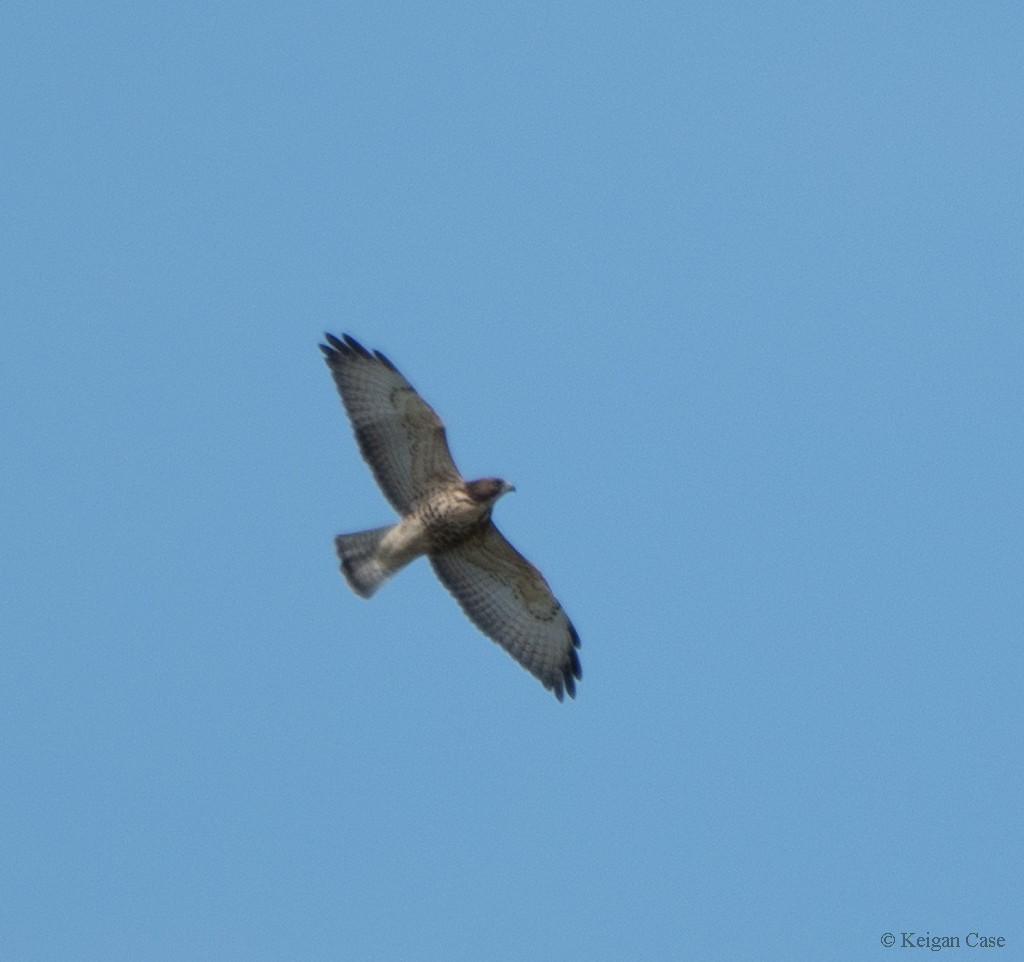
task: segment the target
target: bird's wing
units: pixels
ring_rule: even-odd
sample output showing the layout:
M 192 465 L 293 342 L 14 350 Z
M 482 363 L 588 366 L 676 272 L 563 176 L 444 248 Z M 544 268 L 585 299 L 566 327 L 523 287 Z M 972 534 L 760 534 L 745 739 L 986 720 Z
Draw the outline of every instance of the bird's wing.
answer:
M 326 334 L 327 344 L 320 345 L 352 424 L 361 452 L 383 492 L 393 507 L 403 515 L 408 513 L 415 502 L 436 489 L 462 480 L 448 448 L 443 422 L 388 359 L 379 352 L 371 352 L 347 334 L 342 339 Z
M 579 636 L 540 572 L 513 547 L 491 522 L 480 531 L 452 550 L 429 556 L 436 574 L 477 627 L 504 648 L 562 701 L 564 691 L 574 698 L 576 680 L 581 678 L 581 668 L 576 649 L 580 646 Z

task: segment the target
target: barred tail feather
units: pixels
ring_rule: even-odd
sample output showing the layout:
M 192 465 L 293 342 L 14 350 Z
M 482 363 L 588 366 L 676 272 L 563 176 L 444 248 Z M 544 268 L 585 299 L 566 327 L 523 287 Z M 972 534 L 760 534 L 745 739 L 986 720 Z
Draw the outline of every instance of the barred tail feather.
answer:
M 378 550 L 383 539 L 393 526 L 389 526 L 346 535 L 340 535 L 335 538 L 336 551 L 340 562 L 341 571 L 353 590 L 362 597 L 369 598 L 393 574 L 395 569 L 386 567 L 380 559 Z

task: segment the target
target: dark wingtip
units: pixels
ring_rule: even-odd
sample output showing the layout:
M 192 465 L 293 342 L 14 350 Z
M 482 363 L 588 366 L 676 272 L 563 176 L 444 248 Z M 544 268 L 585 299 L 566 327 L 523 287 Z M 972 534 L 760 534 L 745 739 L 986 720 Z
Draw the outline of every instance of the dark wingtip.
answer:
M 572 645 L 567 652 L 567 660 L 562 667 L 562 679 L 554 684 L 555 694 L 559 701 L 563 701 L 562 694 L 563 688 L 570 698 L 576 698 L 576 680 L 582 680 L 582 670 L 577 650 L 580 646 L 580 638 L 571 621 L 568 625 Z
M 552 682 L 548 686 L 553 692 L 558 701 L 562 702 L 565 694 L 574 699 L 576 695 L 576 681 L 582 679 L 581 665 L 575 647 L 569 649 L 567 660 L 561 668 L 561 678 Z
M 348 334 L 343 334 L 344 345 L 360 356 L 368 359 L 372 359 L 373 355 L 359 342 Z
M 382 352 L 375 350 L 373 353 L 376 359 L 391 370 L 397 373 L 397 369 L 393 363 Z
M 340 357 L 348 353 L 347 347 L 336 337 L 329 332 L 325 332 L 325 339 L 328 343 L 320 343 L 319 348 L 323 353 L 328 364 L 336 364 Z
M 321 343 L 319 346 L 329 363 L 337 363 L 340 358 L 352 358 L 357 357 L 380 362 L 393 371 L 397 371 L 395 365 L 383 354 L 379 351 L 370 351 L 354 338 L 347 334 L 342 334 L 340 338 L 330 333 L 325 333 L 326 344 Z
M 570 635 L 574 648 L 581 648 L 581 640 L 575 628 L 570 621 L 568 624 Z

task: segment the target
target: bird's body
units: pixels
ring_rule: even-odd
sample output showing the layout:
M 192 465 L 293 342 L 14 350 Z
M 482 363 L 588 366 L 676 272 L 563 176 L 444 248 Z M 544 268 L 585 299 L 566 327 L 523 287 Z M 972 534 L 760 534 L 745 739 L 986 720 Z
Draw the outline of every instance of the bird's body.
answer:
M 337 536 L 335 542 L 345 576 L 355 591 L 364 597 L 369 597 L 393 574 L 419 556 L 437 554 L 457 547 L 489 521 L 493 502 L 512 487 L 498 479 L 484 479 L 486 496 L 474 499 L 465 483 L 452 484 L 431 493 L 413 506 L 412 510 L 397 524 L 368 532 Z M 371 567 L 360 566 L 355 562 L 367 557 Z M 363 549 L 371 545 L 373 554 L 367 556 Z M 368 540 L 367 535 L 380 535 Z
M 352 424 L 361 450 L 385 495 L 402 517 L 396 525 L 336 537 L 335 542 L 343 575 L 356 593 L 368 599 L 393 574 L 419 556 L 427 555 L 438 576 L 473 622 L 531 672 L 561 700 L 565 690 L 573 697 L 581 671 L 576 651 L 580 638 L 539 572 L 509 544 L 494 525 L 490 515 L 496 501 L 514 486 L 496 477 L 466 482 L 453 464 L 441 420 L 383 354 L 369 351 L 348 335 L 341 339 L 327 334 L 328 344 L 321 346 Z

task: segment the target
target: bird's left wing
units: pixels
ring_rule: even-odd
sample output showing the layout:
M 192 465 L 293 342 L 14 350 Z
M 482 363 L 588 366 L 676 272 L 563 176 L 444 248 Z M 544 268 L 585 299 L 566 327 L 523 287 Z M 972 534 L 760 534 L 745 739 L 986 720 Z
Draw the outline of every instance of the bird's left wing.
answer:
M 579 636 L 539 571 L 510 544 L 493 524 L 489 523 L 478 533 L 452 550 L 429 556 L 436 574 L 477 627 L 504 648 L 561 701 L 565 692 L 575 697 L 575 680 L 582 678 L 577 649 L 580 644 Z
M 439 487 L 462 481 L 447 444 L 444 426 L 438 416 L 390 361 L 380 352 L 371 352 L 347 334 L 340 339 L 327 333 L 328 344 L 320 345 L 352 425 L 362 454 L 389 502 L 403 515 L 408 513 L 415 502 Z

